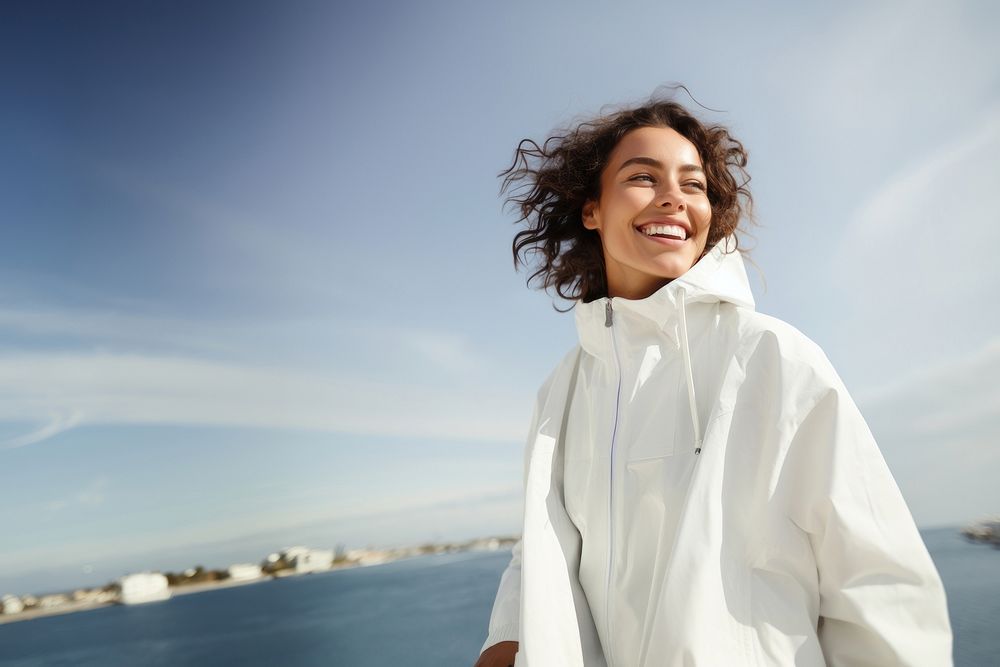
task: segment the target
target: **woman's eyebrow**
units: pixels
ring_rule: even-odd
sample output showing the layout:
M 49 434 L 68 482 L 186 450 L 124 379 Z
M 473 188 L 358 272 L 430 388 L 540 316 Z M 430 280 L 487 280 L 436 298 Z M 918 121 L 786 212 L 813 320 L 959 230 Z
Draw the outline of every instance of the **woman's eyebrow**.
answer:
M 654 158 L 643 156 L 637 156 L 627 160 L 619 167 L 618 172 L 633 164 L 640 164 L 662 169 L 664 167 L 663 163 Z M 684 172 L 690 172 L 694 171 L 704 173 L 702 166 L 691 164 L 683 164 L 677 170 Z

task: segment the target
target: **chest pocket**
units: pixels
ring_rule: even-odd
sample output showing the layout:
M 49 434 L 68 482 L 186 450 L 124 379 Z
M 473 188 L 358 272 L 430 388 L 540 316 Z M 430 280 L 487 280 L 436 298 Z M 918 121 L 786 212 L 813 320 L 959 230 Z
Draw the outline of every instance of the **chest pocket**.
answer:
M 624 398 L 626 388 L 623 386 L 623 403 L 620 408 L 619 423 L 616 446 L 621 448 L 620 456 L 630 464 L 674 455 L 683 445 L 685 438 L 693 444 L 693 430 L 691 426 L 686 391 L 681 374 L 671 365 L 661 363 L 654 376 L 640 384 L 641 374 L 634 387 L 628 388 L 630 395 L 627 403 Z

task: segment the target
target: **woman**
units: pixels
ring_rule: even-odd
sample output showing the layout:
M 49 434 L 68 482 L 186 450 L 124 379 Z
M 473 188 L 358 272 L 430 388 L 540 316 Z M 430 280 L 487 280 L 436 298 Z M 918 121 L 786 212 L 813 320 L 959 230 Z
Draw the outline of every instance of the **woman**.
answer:
M 533 275 L 574 304 L 580 344 L 564 358 L 540 389 L 526 449 L 524 529 L 501 582 L 479 666 L 644 665 L 945 665 L 951 663 L 951 636 L 943 588 L 907 508 L 856 406 L 820 348 L 790 325 L 756 312 L 738 245 L 738 224 L 750 211 L 746 152 L 725 128 L 703 124 L 675 102 L 657 100 L 581 124 L 542 143 L 521 142 L 503 188 L 524 187 L 512 199 L 527 226 L 514 239 L 515 264 L 530 250 L 544 258 Z

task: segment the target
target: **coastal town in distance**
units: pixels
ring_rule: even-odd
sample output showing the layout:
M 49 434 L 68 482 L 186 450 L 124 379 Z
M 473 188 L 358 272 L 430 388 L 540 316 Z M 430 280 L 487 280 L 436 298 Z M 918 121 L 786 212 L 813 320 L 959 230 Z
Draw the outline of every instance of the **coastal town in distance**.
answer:
M 464 542 L 433 544 L 382 550 L 373 549 L 331 550 L 294 546 L 269 554 L 260 564 L 238 563 L 223 569 L 210 570 L 197 566 L 178 572 L 142 572 L 127 574 L 103 586 L 41 595 L 4 595 L 0 604 L 0 624 L 99 608 L 114 604 L 137 604 L 167 600 L 173 596 L 253 583 L 284 577 L 311 574 L 345 568 L 369 566 L 417 556 L 468 551 L 492 551 L 512 548 L 518 537 L 507 536 L 482 538 Z

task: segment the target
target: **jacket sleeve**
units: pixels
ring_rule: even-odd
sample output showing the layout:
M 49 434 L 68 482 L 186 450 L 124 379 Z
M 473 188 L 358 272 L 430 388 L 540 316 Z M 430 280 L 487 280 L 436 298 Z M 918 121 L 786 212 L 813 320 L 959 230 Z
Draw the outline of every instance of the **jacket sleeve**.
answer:
M 480 652 L 502 641 L 520 641 L 521 585 L 521 572 L 522 540 L 518 540 L 512 551 L 512 558 L 501 578 L 498 592 L 492 610 L 487 639 Z M 546 409 L 550 391 L 556 378 L 579 359 L 579 346 L 574 346 L 563 358 L 542 384 L 537 393 L 534 408 L 527 433 L 523 462 L 523 484 L 526 488 L 530 464 L 539 430 L 542 414 Z
M 519 641 L 520 602 L 521 598 L 521 563 L 522 541 L 518 540 L 513 548 L 511 561 L 502 575 L 490 618 L 488 635 L 481 652 L 497 643 L 504 641 Z M 524 449 L 523 480 L 527 479 L 528 467 L 538 427 L 542 405 L 555 374 L 554 372 L 545 381 L 537 393 L 534 409 L 530 422 Z
M 794 479 L 795 491 L 789 512 L 794 523 L 807 533 L 816 561 L 820 599 L 818 637 L 827 663 L 833 667 L 844 665 L 952 665 L 952 639 L 943 585 L 898 488 L 863 418 L 824 355 L 817 371 L 822 389 L 813 393 L 794 430 L 786 456 L 787 477 Z
M 480 652 L 500 642 L 507 641 L 518 641 L 520 608 L 521 560 L 521 552 L 522 544 L 519 539 L 513 548 L 511 561 L 502 575 L 497 595 L 492 610 L 487 638 Z

